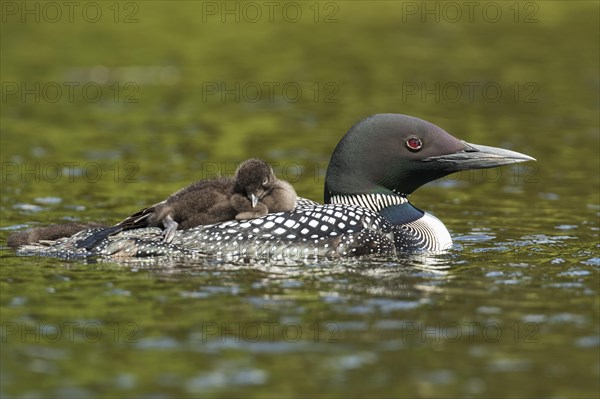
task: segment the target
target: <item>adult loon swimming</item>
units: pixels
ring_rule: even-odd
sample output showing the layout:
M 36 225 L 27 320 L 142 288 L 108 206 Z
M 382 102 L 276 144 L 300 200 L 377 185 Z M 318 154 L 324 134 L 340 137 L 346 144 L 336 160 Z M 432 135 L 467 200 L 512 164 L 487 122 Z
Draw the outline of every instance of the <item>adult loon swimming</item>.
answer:
M 493 147 L 471 144 L 456 138 L 435 125 L 415 117 L 397 114 L 378 114 L 366 118 L 351 128 L 341 140 L 333 152 L 326 174 L 323 205 L 298 197 L 296 208 L 290 212 L 275 213 L 251 220 L 231 221 L 179 231 L 171 244 L 162 242 L 157 233 L 144 230 L 135 230 L 108 237 L 90 251 L 95 255 L 136 257 L 162 255 L 184 256 L 209 255 L 221 257 L 259 257 L 300 259 L 313 256 L 340 257 L 374 254 L 394 255 L 403 252 L 448 250 L 452 243 L 450 235 L 443 223 L 435 217 L 413 206 L 407 198 L 414 190 L 431 181 L 461 170 L 488 168 L 536 159 L 520 153 Z M 87 230 L 44 248 L 32 248 L 37 253 L 61 256 L 83 255 L 74 243 L 89 236 L 97 230 Z
M 237 169 L 234 177 L 221 177 L 214 179 L 197 181 L 178 191 L 165 200 L 143 209 L 128 217 L 114 226 L 103 230 L 78 243 L 79 247 L 91 249 L 107 237 L 122 231 L 150 227 L 164 228 L 163 237 L 164 242 L 169 243 L 173 240 L 177 229 L 188 229 L 196 226 L 213 224 L 235 219 L 241 220 L 261 217 L 269 213 L 290 211 L 294 209 L 297 196 L 295 191 L 289 183 L 276 178 L 271 167 L 260 159 L 249 159 L 241 164 Z

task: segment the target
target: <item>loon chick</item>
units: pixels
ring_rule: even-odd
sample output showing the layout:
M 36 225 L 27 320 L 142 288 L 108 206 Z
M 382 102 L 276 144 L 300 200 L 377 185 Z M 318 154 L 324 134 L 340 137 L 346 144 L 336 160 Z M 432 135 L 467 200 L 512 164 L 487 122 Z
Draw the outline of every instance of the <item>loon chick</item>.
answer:
M 264 216 L 269 213 L 290 211 L 294 209 L 296 203 L 297 195 L 293 187 L 287 182 L 276 178 L 271 167 L 263 161 L 258 159 L 250 159 L 243 164 L 236 172 L 233 192 L 230 202 L 234 209 L 238 212 L 235 218 L 239 220 L 256 218 Z
M 146 208 L 128 217 L 114 226 L 99 232 L 78 243 L 79 248 L 90 249 L 110 235 L 123 231 L 146 227 L 164 227 L 163 239 L 166 244 L 173 240 L 177 229 L 189 229 L 196 226 L 213 224 L 235 219 L 246 219 L 263 216 L 270 212 L 290 211 L 295 207 L 296 193 L 290 184 L 276 178 L 270 166 L 260 159 L 251 159 L 239 165 L 234 177 L 221 177 L 214 179 L 197 181 L 173 194 L 168 199 Z

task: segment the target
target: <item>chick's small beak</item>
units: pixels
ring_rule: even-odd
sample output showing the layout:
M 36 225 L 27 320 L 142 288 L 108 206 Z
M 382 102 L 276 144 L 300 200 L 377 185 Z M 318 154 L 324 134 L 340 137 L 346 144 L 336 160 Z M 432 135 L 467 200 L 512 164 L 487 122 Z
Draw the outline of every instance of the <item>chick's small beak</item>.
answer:
M 259 200 L 259 199 L 255 194 L 251 194 L 250 197 L 251 203 L 253 208 L 255 208 Z

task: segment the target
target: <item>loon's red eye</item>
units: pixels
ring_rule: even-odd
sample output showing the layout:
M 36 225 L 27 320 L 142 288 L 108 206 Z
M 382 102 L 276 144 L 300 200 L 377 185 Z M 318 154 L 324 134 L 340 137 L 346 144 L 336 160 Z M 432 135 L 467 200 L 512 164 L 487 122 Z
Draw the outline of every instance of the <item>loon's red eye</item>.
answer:
M 422 147 L 422 142 L 419 138 L 415 137 L 410 137 L 410 138 L 406 140 L 406 145 L 409 150 L 414 151 L 419 151 Z

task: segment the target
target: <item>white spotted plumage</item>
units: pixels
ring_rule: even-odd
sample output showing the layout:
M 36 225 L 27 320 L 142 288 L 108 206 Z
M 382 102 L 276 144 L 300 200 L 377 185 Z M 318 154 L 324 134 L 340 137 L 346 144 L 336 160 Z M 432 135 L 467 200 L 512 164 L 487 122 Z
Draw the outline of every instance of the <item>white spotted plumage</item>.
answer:
M 136 257 L 165 255 L 193 257 L 210 254 L 229 259 L 239 258 L 302 259 L 313 257 L 332 257 L 366 255 L 370 254 L 393 255 L 398 251 L 419 249 L 424 250 L 438 250 L 447 249 L 451 243 L 449 234 L 441 222 L 428 213 L 419 219 L 400 225 L 392 225 L 377 211 L 357 204 L 361 202 L 373 207 L 391 203 L 406 204 L 406 198 L 390 199 L 378 194 L 374 199 L 362 195 L 360 201 L 344 200 L 353 204 L 339 203 L 319 205 L 307 200 L 299 199 L 297 207 L 292 212 L 275 213 L 251 220 L 233 220 L 214 225 L 200 226 L 187 230 L 178 231 L 172 245 L 160 242 L 160 230 L 150 227 L 148 235 L 134 230 L 120 233 L 105 240 L 95 250 L 95 254 L 109 256 L 124 255 Z M 58 255 L 72 255 L 69 250 Z

